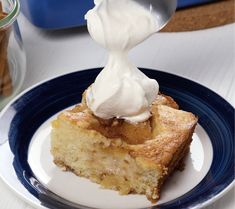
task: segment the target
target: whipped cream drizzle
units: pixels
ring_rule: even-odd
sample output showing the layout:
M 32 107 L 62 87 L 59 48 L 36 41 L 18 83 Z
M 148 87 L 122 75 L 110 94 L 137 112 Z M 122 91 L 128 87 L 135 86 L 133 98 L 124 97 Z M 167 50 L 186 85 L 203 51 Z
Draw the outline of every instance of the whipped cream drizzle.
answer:
M 104 119 L 117 118 L 124 119 L 132 123 L 142 122 L 146 120 L 151 116 L 150 109 L 151 104 L 155 99 L 159 90 L 159 86 L 156 80 L 150 79 L 144 74 L 134 65 L 129 61 L 128 56 L 129 50 L 146 39 L 151 35 L 157 31 L 157 27 L 156 22 L 150 11 L 147 10 L 132 0 L 95 0 L 95 6 L 93 9 L 89 10 L 85 17 L 87 19 L 88 29 L 91 36 L 97 43 L 108 50 L 108 61 L 105 67 L 100 73 L 93 84 L 88 90 L 86 96 L 87 106 L 93 111 L 94 115 Z

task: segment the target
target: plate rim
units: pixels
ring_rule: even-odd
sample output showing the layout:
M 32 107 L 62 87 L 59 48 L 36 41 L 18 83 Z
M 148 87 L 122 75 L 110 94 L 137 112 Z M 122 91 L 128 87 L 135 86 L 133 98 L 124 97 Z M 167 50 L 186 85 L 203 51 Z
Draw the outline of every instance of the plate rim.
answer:
M 10 101 L 8 103 L 0 112 L 0 118 L 1 118 L 11 105 L 26 93 L 39 86 L 42 85 L 47 82 L 67 75 L 75 74 L 79 72 L 84 72 L 92 70 L 101 70 L 104 68 L 102 67 L 96 67 L 94 68 L 89 68 L 61 74 L 60 75 L 52 76 L 39 82 L 38 82 L 27 88 L 20 93 Z M 27 190 L 27 193 L 29 193 L 30 197 L 35 198 L 35 200 L 31 199 L 22 193 L 18 191 L 9 183 L 8 182 L 0 172 L 0 177 L 3 183 L 12 191 L 19 197 L 24 201 L 33 206 L 42 209 L 48 209 L 48 208 L 40 204 L 40 200 L 39 200 L 35 197 Z M 137 67 L 141 70 L 156 71 L 167 74 L 171 76 L 176 76 L 176 77 L 185 79 L 206 89 L 212 92 L 216 95 L 221 98 L 234 108 L 234 106 L 221 95 L 216 92 L 208 87 L 204 85 L 199 83 L 197 80 L 195 81 L 190 78 L 186 76 L 183 76 L 169 72 L 164 71 L 151 68 Z M 209 205 L 219 199 L 230 191 L 235 185 L 235 179 L 233 179 L 233 181 L 229 184 L 221 191 L 211 198 L 190 208 L 201 208 Z M 0 141 L 0 146 L 8 142 L 8 139 L 2 143 Z M 9 144 L 8 144 L 10 153 L 10 148 Z

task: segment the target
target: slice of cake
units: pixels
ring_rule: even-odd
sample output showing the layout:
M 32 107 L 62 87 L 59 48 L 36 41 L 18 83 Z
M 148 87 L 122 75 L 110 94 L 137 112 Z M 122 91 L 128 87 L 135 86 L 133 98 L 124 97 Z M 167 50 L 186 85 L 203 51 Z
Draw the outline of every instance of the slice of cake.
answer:
M 92 181 L 100 184 L 105 188 L 118 190 L 120 194 L 127 194 L 132 193 L 145 194 L 150 201 L 154 202 L 160 198 L 160 190 L 162 185 L 168 176 L 175 170 L 182 167 L 184 157 L 188 153 L 194 129 L 198 119 L 191 113 L 179 110 L 175 101 L 170 97 L 162 95 L 158 95 L 151 107 L 152 117 L 147 121 L 135 124 L 131 124 L 122 120 L 115 119 L 105 120 L 95 117 L 87 107 L 85 101 L 70 110 L 62 112 L 52 124 L 52 131 L 51 152 L 54 158 L 55 164 L 80 176 L 88 178 Z

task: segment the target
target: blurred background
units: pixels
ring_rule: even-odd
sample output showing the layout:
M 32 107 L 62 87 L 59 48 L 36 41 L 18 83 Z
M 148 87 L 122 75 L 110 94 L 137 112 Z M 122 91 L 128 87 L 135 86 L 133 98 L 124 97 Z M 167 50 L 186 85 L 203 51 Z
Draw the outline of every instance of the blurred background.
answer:
M 2 18 L 0 18 L 1 44 L 1 50 L 0 61 L 3 62 L 0 73 L 0 109 L 4 107 L 8 101 L 18 94 L 20 91 L 44 79 L 69 72 L 104 65 L 106 58 L 106 52 L 92 41 L 87 32 L 84 16 L 87 11 L 94 6 L 93 0 L 71 0 L 67 1 L 61 0 L 0 0 L 1 4 Z M 224 87 L 230 88 L 233 84 L 226 79 L 233 77 L 234 57 L 234 25 L 232 24 L 235 20 L 234 9 L 234 0 L 178 0 L 177 11 L 169 23 L 163 28 L 161 32 L 156 34 L 133 50 L 130 55 L 134 62 L 141 67 L 147 67 L 161 70 L 183 75 L 192 79 L 197 80 L 201 83 L 207 85 L 209 78 L 214 80 L 209 82 L 210 87 L 223 96 L 231 98 L 231 90 L 223 91 Z M 211 74 L 212 72 L 217 74 L 218 82 Z M 14 6 L 19 1 L 21 8 Z M 222 85 L 217 85 L 219 81 Z M 144 56 L 147 52 L 148 56 Z

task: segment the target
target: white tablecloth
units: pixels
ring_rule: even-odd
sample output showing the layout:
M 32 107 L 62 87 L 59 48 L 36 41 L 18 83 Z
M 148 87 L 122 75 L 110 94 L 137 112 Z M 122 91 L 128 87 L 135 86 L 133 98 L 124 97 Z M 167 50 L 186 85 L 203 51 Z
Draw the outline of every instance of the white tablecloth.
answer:
M 169 72 L 192 79 L 210 88 L 222 96 L 235 106 L 235 24 L 231 24 L 226 26 L 194 32 L 178 33 L 160 33 L 156 34 L 130 52 L 131 59 L 140 67 L 151 68 Z M 91 40 L 85 28 L 81 28 L 58 31 L 47 31 L 41 30 L 35 27 L 28 22 L 22 14 L 19 18 L 19 23 L 22 35 L 27 56 L 27 72 L 23 88 L 24 89 L 42 80 L 62 74 L 70 72 L 104 65 L 106 58 L 106 52 Z M 7 187 L 0 179 L 0 209 L 34 209 L 17 197 Z M 209 209 L 231 209 L 235 207 L 234 192 L 234 188 L 220 199 L 206 208 Z

